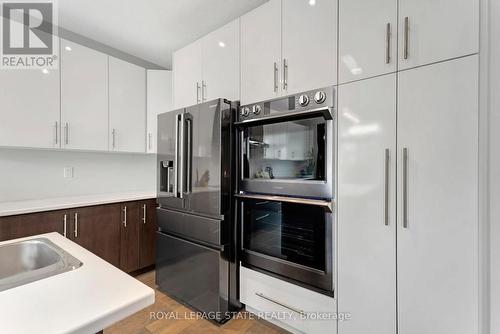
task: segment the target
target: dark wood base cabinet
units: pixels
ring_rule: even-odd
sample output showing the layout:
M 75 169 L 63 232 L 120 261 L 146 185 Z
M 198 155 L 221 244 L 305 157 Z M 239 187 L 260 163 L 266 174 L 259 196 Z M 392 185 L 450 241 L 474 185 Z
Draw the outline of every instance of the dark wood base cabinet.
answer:
M 154 265 L 155 260 L 156 200 L 137 201 L 85 207 L 12 216 L 0 217 L 0 241 L 8 240 L 53 232 L 58 232 L 115 266 L 129 273 Z

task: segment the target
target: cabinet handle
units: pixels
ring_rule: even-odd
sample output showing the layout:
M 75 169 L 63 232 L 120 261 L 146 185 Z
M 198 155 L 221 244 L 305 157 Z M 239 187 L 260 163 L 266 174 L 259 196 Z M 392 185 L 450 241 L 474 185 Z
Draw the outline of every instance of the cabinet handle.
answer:
M 277 92 L 278 90 L 278 66 L 276 62 L 274 62 L 273 77 L 274 75 L 274 92 Z
M 385 149 L 385 168 L 384 175 L 385 173 L 384 194 L 384 222 L 385 226 L 389 226 L 389 184 L 390 170 L 389 166 L 390 160 L 390 151 L 389 149 Z
M 63 219 L 63 236 L 66 237 L 67 237 L 67 214 L 64 214 Z
M 391 39 L 391 24 L 389 23 L 387 23 L 386 30 L 386 64 L 389 64 L 391 61 L 391 55 L 390 53 L 391 47 L 390 43 Z
M 150 151 L 152 147 L 152 134 L 150 133 L 148 133 L 148 147 Z
M 69 123 L 66 122 L 65 125 L 65 144 L 68 145 L 69 143 Z
M 403 228 L 408 228 L 408 148 L 403 148 L 403 185 L 402 183 L 403 191 Z
M 123 225 L 126 229 L 127 225 L 127 206 L 124 206 L 123 210 L 124 216 Z
M 143 204 L 143 216 L 142 221 L 143 219 L 143 224 L 146 224 L 146 204 Z
M 404 59 L 408 59 L 409 55 L 409 17 L 405 17 L 404 22 Z
M 77 238 L 78 238 L 78 213 L 75 213 L 74 216 L 75 224 L 74 237 Z
M 203 79 L 202 81 L 202 86 L 201 90 L 202 102 L 205 101 L 206 101 L 206 90 L 207 86 L 205 81 Z
M 56 120 L 55 125 L 55 144 L 57 145 L 59 141 L 58 134 L 58 123 Z
M 116 129 L 113 128 L 112 133 L 112 146 L 113 150 L 115 148 L 116 140 Z
M 288 305 L 274 299 L 266 296 L 262 293 L 258 292 L 255 292 L 255 295 L 259 297 L 269 301 L 273 303 L 281 306 L 292 311 L 301 315 L 305 316 L 306 314 L 304 311 Z
M 196 82 L 196 102 L 199 103 L 200 103 L 200 98 L 199 100 L 200 92 L 200 87 L 199 82 Z
M 287 90 L 288 80 L 288 63 L 286 59 L 284 57 L 283 62 L 283 90 Z

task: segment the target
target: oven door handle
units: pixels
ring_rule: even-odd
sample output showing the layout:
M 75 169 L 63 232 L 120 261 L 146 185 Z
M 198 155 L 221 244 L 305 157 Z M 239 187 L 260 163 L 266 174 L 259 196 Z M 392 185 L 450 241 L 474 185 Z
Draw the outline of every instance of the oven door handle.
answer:
M 308 205 L 321 207 L 329 212 L 333 212 L 334 202 L 330 201 L 313 199 L 300 198 L 281 196 L 266 195 L 254 194 L 236 194 L 235 197 L 244 199 L 248 199 L 283 202 L 290 203 Z
M 321 108 L 299 111 L 288 113 L 273 115 L 252 119 L 248 119 L 233 123 L 237 126 L 241 127 L 249 125 L 258 125 L 267 123 L 271 123 L 296 120 L 315 117 L 318 116 L 323 116 L 325 120 L 332 120 L 334 116 L 334 112 L 333 108 L 329 107 L 321 107 Z

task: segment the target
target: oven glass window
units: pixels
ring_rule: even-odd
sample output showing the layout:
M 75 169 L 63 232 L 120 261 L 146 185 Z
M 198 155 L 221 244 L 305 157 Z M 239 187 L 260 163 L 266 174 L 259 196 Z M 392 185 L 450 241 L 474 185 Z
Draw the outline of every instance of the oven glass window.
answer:
M 242 175 L 244 179 L 269 179 L 292 180 L 312 180 L 325 181 L 326 123 L 324 117 L 316 117 L 299 120 L 249 127 L 244 130 Z
M 274 257 L 319 270 L 325 270 L 325 257 L 326 245 L 325 228 L 327 223 L 324 209 L 314 206 L 270 201 L 246 200 L 243 205 L 244 248 L 248 250 Z

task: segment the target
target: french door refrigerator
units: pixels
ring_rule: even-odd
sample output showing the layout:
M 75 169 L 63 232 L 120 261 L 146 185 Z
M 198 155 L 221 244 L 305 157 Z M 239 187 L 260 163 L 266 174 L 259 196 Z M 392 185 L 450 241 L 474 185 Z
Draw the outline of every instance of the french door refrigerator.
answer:
M 223 322 L 228 318 L 229 312 L 240 307 L 238 296 L 234 217 L 232 213 L 233 171 L 234 158 L 233 154 L 233 120 L 239 104 L 222 99 L 217 99 L 193 106 L 165 113 L 158 116 L 158 194 L 157 222 L 158 220 L 156 282 L 160 290 L 201 312 L 212 320 Z

